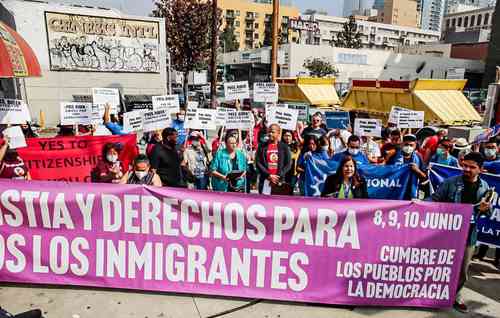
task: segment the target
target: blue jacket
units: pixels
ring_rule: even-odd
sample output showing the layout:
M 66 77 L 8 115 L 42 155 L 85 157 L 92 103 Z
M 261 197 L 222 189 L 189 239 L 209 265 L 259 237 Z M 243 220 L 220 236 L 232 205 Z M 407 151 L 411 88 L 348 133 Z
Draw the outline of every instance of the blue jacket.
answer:
M 361 151 L 359 151 L 357 155 L 353 156 L 354 155 L 351 155 L 358 165 L 367 164 L 369 164 L 369 161 L 365 154 Z M 350 155 L 349 151 L 347 149 L 346 151 L 335 154 L 332 159 L 334 161 L 340 162 L 344 157 L 346 155 Z
M 432 195 L 431 200 L 435 202 L 461 203 L 462 195 L 464 188 L 463 175 L 459 175 L 446 179 L 439 187 L 436 192 Z M 471 229 L 468 240 L 468 245 L 473 247 L 476 243 L 477 239 L 477 234 L 476 221 L 480 213 L 479 210 L 479 205 L 474 205 L 473 215 L 471 221 Z M 479 179 L 480 185 L 477 192 L 476 197 L 478 203 L 482 199 L 489 188 L 489 187 L 485 180 Z

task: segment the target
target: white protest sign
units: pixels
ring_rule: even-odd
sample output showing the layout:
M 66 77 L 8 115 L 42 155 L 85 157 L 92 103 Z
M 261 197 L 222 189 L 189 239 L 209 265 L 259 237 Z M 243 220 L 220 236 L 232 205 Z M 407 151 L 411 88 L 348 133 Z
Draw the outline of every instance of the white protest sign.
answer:
M 92 103 L 65 102 L 64 102 L 60 102 L 60 125 L 75 125 L 77 124 L 88 125 L 92 123 L 92 110 L 93 108 Z
M 251 111 L 231 111 L 226 113 L 226 121 L 224 126 L 228 129 L 237 129 L 248 130 L 253 129 L 255 124 L 254 121 L 254 117 Z
M 0 124 L 26 124 L 27 122 L 31 122 L 31 116 L 26 103 L 22 100 L 8 99 L 0 98 Z
M 424 121 L 425 113 L 422 111 L 402 111 L 398 112 L 398 118 L 397 127 L 400 128 L 423 128 L 424 126 Z
M 232 111 L 234 111 L 234 109 L 226 108 L 222 107 L 218 107 L 217 110 L 215 121 L 217 126 L 224 126 L 227 118 L 227 112 Z
M 157 130 L 164 129 L 170 126 L 171 122 L 171 118 L 168 109 L 164 108 L 160 109 L 146 112 L 143 112 L 143 132 L 149 132 Z
M 99 105 L 92 104 L 91 117 L 91 124 L 96 125 L 102 124 L 103 122 L 103 118 L 104 112 L 103 108 Z
M 114 88 L 92 88 L 93 104 L 99 106 L 100 117 L 104 116 L 104 110 L 105 104 L 110 104 L 110 114 L 117 114 L 119 110 L 120 104 L 120 94 L 118 89 Z
M 198 109 L 192 108 L 188 108 L 186 115 L 189 111 L 189 117 L 187 114 L 185 123 L 184 128 L 196 129 L 216 130 L 216 120 L 217 110 L 213 109 L 209 109 L 199 108 Z
M 25 137 L 22 130 L 20 126 L 12 126 L 14 127 L 9 127 L 4 130 L 3 133 L 6 138 L 7 138 L 10 150 L 11 149 L 15 149 L 27 147 Z
M 411 110 L 401 107 L 397 106 L 393 106 L 389 115 L 389 118 L 388 123 L 397 124 L 398 122 L 398 113 L 402 111 L 411 111 Z
M 179 102 L 179 98 L 178 95 L 168 95 L 164 96 L 153 96 L 152 99 L 153 109 L 155 110 L 163 108 L 169 109 L 168 110 L 170 114 L 174 113 L 178 113 L 180 110 Z
M 123 118 L 123 128 L 125 132 L 129 133 L 133 132 L 137 132 L 143 130 L 143 125 L 144 113 L 146 112 L 139 110 L 135 111 L 129 112 L 124 113 Z
M 229 101 L 235 100 L 239 100 L 248 99 L 249 97 L 249 86 L 248 81 L 243 81 L 239 82 L 235 82 L 225 83 L 224 85 L 225 99 Z
M 188 101 L 187 104 L 187 108 L 198 108 L 199 106 L 199 102 L 195 101 Z
M 260 102 L 277 103 L 278 101 L 278 96 L 279 90 L 278 85 L 277 83 L 265 82 L 262 82 L 258 83 L 254 83 L 253 98 L 254 102 Z
M 377 119 L 369 119 L 357 118 L 355 119 L 354 128 L 354 134 L 358 136 L 362 136 L 381 137 L 382 125 L 381 120 Z
M 278 124 L 282 129 L 289 130 L 295 130 L 297 126 L 298 115 L 299 111 L 294 109 L 289 109 L 282 107 L 269 107 L 266 111 L 266 117 L 268 121 L 268 126 L 272 124 Z

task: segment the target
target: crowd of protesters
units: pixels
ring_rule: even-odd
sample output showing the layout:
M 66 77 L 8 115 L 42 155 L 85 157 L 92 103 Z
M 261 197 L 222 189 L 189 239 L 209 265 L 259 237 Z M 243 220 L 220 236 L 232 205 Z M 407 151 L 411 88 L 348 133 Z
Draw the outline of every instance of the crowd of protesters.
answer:
M 495 170 L 499 165 L 486 165 L 500 160 L 500 139 L 493 137 L 479 144 L 470 144 L 463 138 L 448 138 L 447 129 L 438 129 L 434 134 L 420 139 L 409 131 L 402 131 L 395 127 L 384 127 L 381 138 L 354 135 L 351 129 L 327 129 L 321 112 L 312 115 L 309 126 L 299 122 L 295 131 L 283 130 L 276 124 L 268 125 L 264 113 L 254 109 L 255 127 L 250 131 L 219 129 L 213 140 L 209 140 L 205 131 L 184 129 L 184 111 L 177 113 L 171 127 L 145 134 L 143 138 L 147 143 L 143 152 L 137 156 L 128 168 L 119 160 L 122 149 L 120 144 L 106 144 L 102 150 L 102 159 L 92 171 L 92 182 L 124 184 L 136 184 L 241 193 L 257 192 L 270 195 L 303 195 L 306 176 L 307 162 L 313 160 L 334 161 L 339 163 L 336 172 L 327 177 L 321 196 L 326 198 L 345 199 L 369 199 L 366 179 L 358 169 L 360 165 L 408 165 L 418 181 L 419 188 L 418 195 L 408 190 L 404 196 L 406 200 L 425 199 L 436 201 L 474 204 L 474 217 L 489 212 L 490 206 L 485 198 L 489 190 L 488 184 L 480 178 L 480 173 L 488 172 L 495 174 L 500 172 Z M 96 135 L 125 135 L 122 115 L 110 115 L 110 108 L 106 107 L 102 126 L 60 126 L 56 137 Z M 0 140 L 0 178 L 31 180 L 30 173 L 16 150 L 8 148 L 8 142 L 5 138 Z M 434 193 L 430 194 L 427 168 L 430 162 L 463 169 L 463 174 L 446 180 Z M 477 229 L 473 225 L 469 234 L 459 285 L 460 290 L 467 279 L 468 266 L 473 255 L 481 261 L 488 251 L 488 246 L 482 244 L 475 255 Z M 21 125 L 22 131 L 28 139 L 37 137 L 30 125 Z M 466 311 L 467 307 L 459 296 L 454 306 L 461 311 Z M 496 249 L 494 264 L 500 268 L 500 249 Z

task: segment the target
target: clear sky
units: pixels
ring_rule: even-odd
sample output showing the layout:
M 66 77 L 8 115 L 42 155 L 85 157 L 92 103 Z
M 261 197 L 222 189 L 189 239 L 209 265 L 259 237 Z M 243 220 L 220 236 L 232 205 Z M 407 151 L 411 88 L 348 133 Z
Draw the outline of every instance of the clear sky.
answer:
M 54 2 L 74 4 L 82 4 L 94 6 L 111 7 L 123 10 L 127 13 L 137 15 L 147 15 L 151 12 L 153 0 L 48 0 Z M 342 6 L 343 0 L 291 0 L 294 5 L 300 8 L 301 12 L 308 8 L 315 9 L 321 9 L 326 11 L 332 15 L 341 15 L 342 11 Z

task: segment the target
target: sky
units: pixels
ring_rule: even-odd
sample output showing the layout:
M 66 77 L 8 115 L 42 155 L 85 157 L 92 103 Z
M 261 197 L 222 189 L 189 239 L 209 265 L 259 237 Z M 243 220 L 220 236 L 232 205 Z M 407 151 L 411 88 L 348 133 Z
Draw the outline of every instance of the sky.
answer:
M 52 2 L 87 5 L 93 6 L 110 7 L 120 9 L 129 14 L 138 15 L 148 15 L 151 11 L 153 4 L 153 0 L 53 0 L 49 0 Z M 308 8 L 325 10 L 331 15 L 341 16 L 343 0 L 292 0 L 292 3 L 299 8 L 302 12 Z

